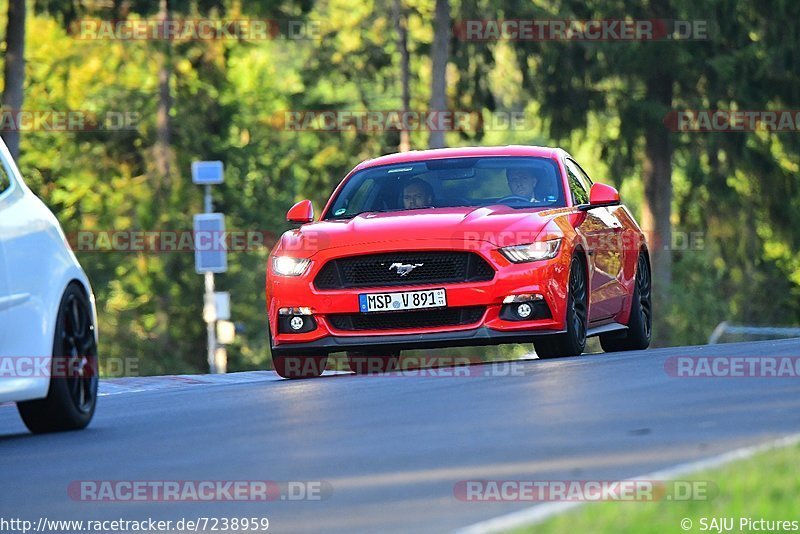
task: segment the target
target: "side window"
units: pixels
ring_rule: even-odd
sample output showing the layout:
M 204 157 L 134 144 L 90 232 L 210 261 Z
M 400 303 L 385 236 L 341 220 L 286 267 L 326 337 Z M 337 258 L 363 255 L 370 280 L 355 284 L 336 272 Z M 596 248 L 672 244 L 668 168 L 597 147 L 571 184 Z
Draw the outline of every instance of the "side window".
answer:
M 569 160 L 573 164 L 578 174 L 578 178 L 581 182 L 586 190 L 589 192 L 593 183 L 586 172 L 582 168 L 578 163 L 573 160 Z
M 0 163 L 0 194 L 1 194 L 11 187 L 11 183 L 10 178 L 7 171 L 5 166 L 1 160 Z
M 569 185 L 573 200 L 574 205 L 588 204 L 589 198 L 588 188 L 582 183 L 585 175 L 575 163 L 569 159 L 565 159 L 565 165 L 567 170 Z M 585 180 L 589 180 L 587 176 Z
M 369 177 L 359 183 L 353 182 L 357 188 L 355 191 L 350 191 L 345 194 L 340 194 L 327 217 L 337 217 L 346 213 L 353 214 L 371 208 L 366 204 L 370 204 L 375 195 L 376 183 L 374 178 Z

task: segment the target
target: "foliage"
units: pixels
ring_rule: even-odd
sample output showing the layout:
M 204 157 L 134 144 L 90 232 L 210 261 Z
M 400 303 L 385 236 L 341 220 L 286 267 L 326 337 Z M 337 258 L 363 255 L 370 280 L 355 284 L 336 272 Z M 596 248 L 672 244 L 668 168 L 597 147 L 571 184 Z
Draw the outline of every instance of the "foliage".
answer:
M 226 166 L 226 184 L 215 189 L 215 208 L 226 213 L 228 229 L 260 231 L 276 237 L 288 228 L 283 215 L 294 201 L 310 197 L 318 211 L 342 176 L 361 159 L 397 150 L 398 131 L 292 131 L 286 126 L 286 110 L 400 110 L 399 59 L 389 0 L 297 2 L 170 2 L 172 16 L 295 18 L 318 22 L 321 35 L 306 40 L 122 41 L 75 39 L 68 25 L 79 17 L 155 16 L 158 2 L 97 3 L 38 1 L 28 17 L 25 109 L 134 113 L 138 120 L 129 130 L 68 132 L 24 131 L 19 165 L 31 186 L 57 214 L 69 235 L 82 230 L 191 230 L 193 213 L 202 211 L 202 191 L 190 183 L 190 161 L 221 158 Z M 710 40 L 680 43 L 463 42 L 453 37 L 448 94 L 451 109 L 483 112 L 526 111 L 526 129 L 447 133 L 448 144 L 561 144 L 580 159 L 596 179 L 617 185 L 636 214 L 642 213 L 643 133 L 661 127 L 665 109 L 646 100 L 640 72 L 668 68 L 674 83 L 673 109 L 790 109 L 800 101 L 797 2 L 777 1 L 764 10 L 751 1 L 716 0 L 702 4 L 676 0 L 665 3 L 672 18 L 704 18 L 714 22 Z M 796 133 L 670 133 L 673 148 L 673 229 L 683 234 L 702 233 L 702 248 L 673 251 L 672 343 L 702 343 L 718 321 L 779 324 L 800 324 L 800 181 L 800 143 Z M 141 373 L 202 372 L 205 368 L 205 326 L 201 319 L 203 279 L 194 272 L 192 253 L 102 252 L 76 250 L 95 287 L 105 356 L 139 358 Z M 265 324 L 264 275 L 267 246 L 229 254 L 230 272 L 217 277 L 217 288 L 232 292 L 233 319 L 245 327 L 229 350 L 230 371 L 269 366 Z M 522 3 L 517 0 L 464 0 L 452 3 L 453 18 L 609 18 L 624 13 L 647 18 L 651 12 L 639 3 L 602 0 Z M 411 110 L 425 111 L 429 99 L 433 0 L 404 0 L 408 21 L 411 62 Z M 171 140 L 175 163 L 172 176 L 158 177 L 153 165 L 158 99 L 158 60 L 166 52 L 171 61 Z M 427 132 L 411 133 L 412 149 L 426 146 Z

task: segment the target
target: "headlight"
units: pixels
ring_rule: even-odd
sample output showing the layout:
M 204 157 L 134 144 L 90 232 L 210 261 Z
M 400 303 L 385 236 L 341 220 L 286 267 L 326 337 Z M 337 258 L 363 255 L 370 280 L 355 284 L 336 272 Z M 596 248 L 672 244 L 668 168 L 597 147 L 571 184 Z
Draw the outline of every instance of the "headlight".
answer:
M 513 246 L 501 248 L 500 250 L 512 263 L 519 263 L 545 260 L 554 258 L 558 254 L 560 247 L 561 239 L 553 239 L 553 240 Z
M 310 259 L 299 258 L 295 258 L 287 256 L 277 256 L 273 258 L 272 265 L 273 272 L 278 275 L 285 276 L 298 276 L 303 274 L 310 263 Z

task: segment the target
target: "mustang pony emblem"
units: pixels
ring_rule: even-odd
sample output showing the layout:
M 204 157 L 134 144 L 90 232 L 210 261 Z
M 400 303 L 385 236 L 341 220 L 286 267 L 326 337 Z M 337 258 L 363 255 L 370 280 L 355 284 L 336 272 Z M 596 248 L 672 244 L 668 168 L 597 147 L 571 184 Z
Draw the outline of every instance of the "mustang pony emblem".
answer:
M 414 269 L 418 267 L 425 265 L 423 264 L 406 264 L 395 262 L 389 268 L 390 271 L 396 269 L 398 274 L 402 277 L 407 275 Z

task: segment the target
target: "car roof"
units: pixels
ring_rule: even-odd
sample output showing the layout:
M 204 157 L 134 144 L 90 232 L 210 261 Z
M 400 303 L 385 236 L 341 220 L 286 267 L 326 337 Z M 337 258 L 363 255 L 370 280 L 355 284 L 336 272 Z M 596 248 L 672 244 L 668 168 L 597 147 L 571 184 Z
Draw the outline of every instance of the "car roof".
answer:
M 357 166 L 353 171 L 384 165 L 413 162 L 418 161 L 459 157 L 502 156 L 527 156 L 551 158 L 555 158 L 558 153 L 562 152 L 561 149 L 549 147 L 516 145 L 508 146 L 480 147 L 466 147 L 419 150 L 391 154 L 364 161 Z

